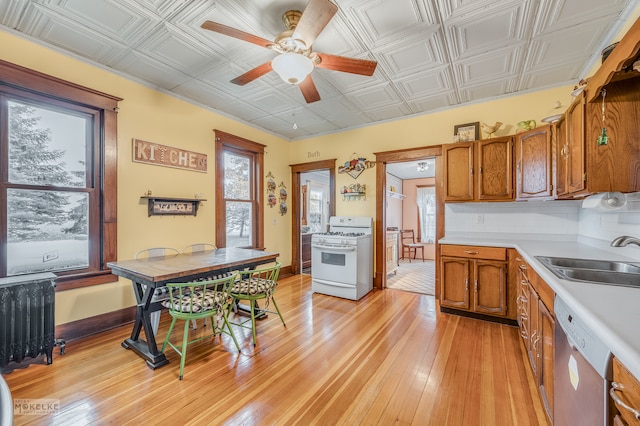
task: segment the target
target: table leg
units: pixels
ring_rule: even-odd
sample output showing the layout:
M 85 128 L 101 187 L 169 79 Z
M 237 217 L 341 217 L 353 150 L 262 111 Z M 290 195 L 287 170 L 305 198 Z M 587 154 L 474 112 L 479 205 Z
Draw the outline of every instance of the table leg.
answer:
M 144 287 L 141 283 L 133 282 L 134 292 L 137 300 L 136 315 L 132 331 L 131 336 L 123 341 L 121 345 L 125 348 L 133 350 L 138 355 L 144 359 L 149 367 L 153 369 L 160 367 L 168 363 L 164 353 L 158 350 L 153 329 L 150 322 L 151 302 L 154 290 L 151 286 Z M 139 333 L 144 329 L 147 340 L 141 339 Z

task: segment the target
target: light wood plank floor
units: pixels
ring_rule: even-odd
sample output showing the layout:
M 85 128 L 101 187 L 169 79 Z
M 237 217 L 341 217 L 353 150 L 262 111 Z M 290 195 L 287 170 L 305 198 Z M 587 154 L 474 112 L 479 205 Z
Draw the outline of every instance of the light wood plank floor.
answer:
M 275 314 L 258 323 L 258 347 L 252 348 L 250 331 L 235 329 L 242 346 L 242 354 L 238 354 L 227 336 L 207 339 L 190 347 L 183 381 L 178 380 L 179 356 L 167 349 L 170 364 L 154 371 L 132 352 L 122 348 L 119 343 L 130 334 L 130 326 L 122 327 L 85 339 L 68 343 L 66 355 L 55 354 L 53 366 L 35 365 L 4 375 L 15 398 L 44 398 L 60 400 L 61 411 L 54 416 L 16 416 L 16 425 L 29 424 L 85 425 L 90 424 L 167 424 L 266 425 L 294 424 L 307 425 L 536 425 L 547 423 L 520 343 L 517 328 L 439 313 L 433 297 L 393 290 L 374 291 L 358 302 L 310 293 L 310 276 L 296 276 L 281 280 L 275 296 L 287 323 L 285 329 Z M 163 338 L 168 329 L 170 316 L 163 313 L 159 334 Z

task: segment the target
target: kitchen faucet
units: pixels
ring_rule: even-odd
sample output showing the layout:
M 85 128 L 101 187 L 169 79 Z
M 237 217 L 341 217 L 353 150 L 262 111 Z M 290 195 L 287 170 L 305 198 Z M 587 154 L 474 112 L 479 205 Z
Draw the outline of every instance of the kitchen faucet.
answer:
M 624 247 L 628 245 L 629 244 L 635 244 L 639 246 L 640 246 L 640 238 L 638 238 L 630 236 L 621 236 L 616 238 L 609 244 L 613 247 Z

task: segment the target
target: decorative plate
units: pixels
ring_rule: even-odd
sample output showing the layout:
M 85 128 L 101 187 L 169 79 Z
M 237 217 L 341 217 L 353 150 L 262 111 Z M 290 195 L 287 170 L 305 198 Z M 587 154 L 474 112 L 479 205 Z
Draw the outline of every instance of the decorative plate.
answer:
M 549 116 L 542 119 L 541 121 L 547 123 L 553 123 L 557 121 L 561 118 L 563 114 L 557 114 L 555 115 Z

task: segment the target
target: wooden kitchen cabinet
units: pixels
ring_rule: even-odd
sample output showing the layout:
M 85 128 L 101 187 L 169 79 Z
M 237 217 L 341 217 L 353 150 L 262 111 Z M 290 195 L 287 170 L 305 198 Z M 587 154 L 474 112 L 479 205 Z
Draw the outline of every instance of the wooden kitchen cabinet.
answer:
M 615 424 L 627 426 L 636 426 L 640 425 L 640 420 L 637 419 L 631 410 L 634 410 L 640 414 L 640 381 L 630 373 L 628 369 L 614 355 L 613 362 L 613 380 L 611 385 L 616 390 L 610 391 L 611 399 L 610 410 Z M 624 404 L 630 408 L 624 408 Z
M 441 280 L 440 303 L 441 307 L 472 312 L 479 314 L 501 317 L 507 317 L 510 313 L 508 309 L 508 291 L 506 249 L 493 247 L 441 245 Z
M 550 422 L 553 423 L 553 411 L 554 389 L 553 385 L 554 371 L 554 333 L 555 319 L 553 311 L 553 303 L 555 295 L 549 286 L 536 273 L 520 255 L 512 257 L 514 266 L 518 271 L 519 290 L 516 304 L 518 312 L 518 323 L 535 381 L 547 416 Z
M 551 421 L 553 417 L 554 389 L 554 336 L 555 318 L 540 298 L 538 305 L 538 332 L 539 338 L 537 346 L 535 348 L 539 368 L 538 387 L 543 404 L 548 417 Z
M 464 143 L 457 143 L 443 146 L 444 180 L 444 194 L 445 202 L 458 201 L 509 201 L 513 199 L 513 162 L 512 158 L 513 146 L 513 140 L 510 136 Z
M 386 273 L 389 274 L 393 273 L 396 274 L 398 267 L 398 231 L 387 231 L 386 240 Z
M 551 125 L 544 125 L 529 131 L 517 134 L 515 137 L 515 162 L 516 200 L 549 199 L 553 199 L 553 178 L 552 173 L 553 167 L 553 157 L 551 133 Z
M 585 193 L 586 187 L 585 151 L 586 103 L 584 91 L 582 92 L 569 107 L 563 116 L 556 125 L 554 140 L 556 148 L 556 194 L 558 198 L 574 197 Z

